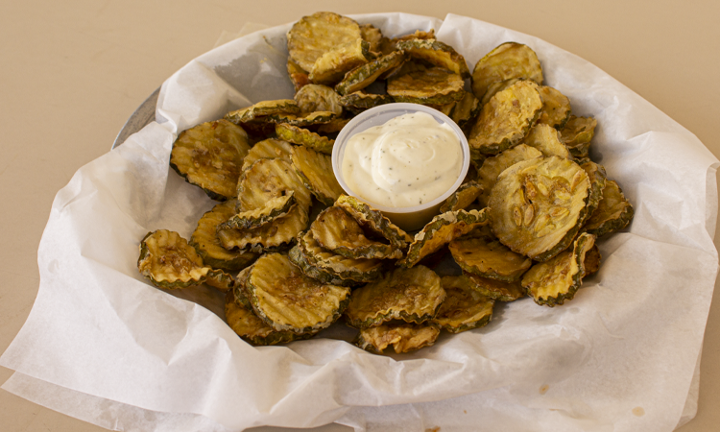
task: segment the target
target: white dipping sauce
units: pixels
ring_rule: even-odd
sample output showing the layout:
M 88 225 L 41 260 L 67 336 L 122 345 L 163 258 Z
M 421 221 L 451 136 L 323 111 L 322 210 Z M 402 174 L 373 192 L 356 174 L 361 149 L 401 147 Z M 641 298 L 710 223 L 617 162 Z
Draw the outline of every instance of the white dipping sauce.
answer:
M 453 129 L 448 124 L 440 124 L 431 115 L 421 112 L 415 112 L 397 117 L 380 126 L 370 128 L 351 137 L 345 146 L 342 167 L 343 179 L 351 190 L 361 198 L 377 205 L 397 208 L 417 206 L 431 201 L 443 195 L 457 180 L 462 170 L 463 159 L 460 141 Z

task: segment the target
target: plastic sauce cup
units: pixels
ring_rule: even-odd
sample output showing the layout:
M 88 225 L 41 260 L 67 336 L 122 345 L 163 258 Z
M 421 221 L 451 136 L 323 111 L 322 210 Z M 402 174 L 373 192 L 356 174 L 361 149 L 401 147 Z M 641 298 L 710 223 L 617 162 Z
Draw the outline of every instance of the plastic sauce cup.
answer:
M 455 192 L 462 183 L 468 171 L 471 157 L 468 142 L 464 134 L 454 121 L 439 111 L 423 105 L 408 103 L 391 103 L 369 109 L 354 117 L 340 132 L 334 144 L 332 154 L 332 164 L 334 173 L 340 185 L 347 194 L 362 200 L 371 206 L 379 210 L 394 223 L 406 231 L 413 231 L 421 228 L 439 213 L 439 208 L 450 195 Z M 394 207 L 384 206 L 368 201 L 348 187 L 343 177 L 342 164 L 346 144 L 352 136 L 374 126 L 379 126 L 398 116 L 416 112 L 423 112 L 431 115 L 440 124 L 448 124 L 457 135 L 462 151 L 462 169 L 456 181 L 445 193 L 433 200 L 424 204 L 410 207 Z

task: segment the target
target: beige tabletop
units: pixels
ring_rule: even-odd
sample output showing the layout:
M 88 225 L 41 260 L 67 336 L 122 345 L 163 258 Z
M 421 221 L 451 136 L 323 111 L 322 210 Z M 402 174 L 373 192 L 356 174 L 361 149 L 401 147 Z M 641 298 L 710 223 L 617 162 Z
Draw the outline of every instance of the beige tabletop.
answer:
M 135 108 L 178 68 L 214 46 L 223 31 L 238 32 L 245 23 L 284 24 L 316 10 L 330 10 L 345 14 L 400 11 L 443 18 L 447 13 L 461 14 L 537 36 L 594 63 L 694 133 L 716 156 L 720 156 L 717 126 L 720 121 L 720 27 L 716 22 L 720 12 L 720 3 L 712 1 L 681 2 L 661 1 L 479 1 L 367 0 L 355 3 L 334 1 L 292 2 L 211 0 L 207 1 L 175 0 L 171 2 L 70 0 L 62 2 L 43 0 L 24 2 L 2 0 L 0 19 L 0 81 L 2 136 L 0 143 L 0 240 L 0 353 L 4 351 L 21 328 L 32 307 L 39 284 L 36 253 L 53 198 L 79 167 L 108 151 L 116 135 Z M 702 355 L 698 417 L 679 430 L 686 432 L 718 430 L 720 411 L 714 409 L 720 402 L 720 306 L 711 307 Z M 104 429 L 52 411 L 0 390 L 0 431 L 95 431 Z M 0 383 L 5 382 L 13 372 L 0 367 Z

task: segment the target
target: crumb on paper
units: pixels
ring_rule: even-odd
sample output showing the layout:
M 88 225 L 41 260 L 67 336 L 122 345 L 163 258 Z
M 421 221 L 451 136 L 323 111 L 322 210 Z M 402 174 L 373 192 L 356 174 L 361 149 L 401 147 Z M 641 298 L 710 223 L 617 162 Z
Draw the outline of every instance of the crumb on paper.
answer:
M 539 390 L 539 392 L 542 396 L 543 395 L 549 390 L 549 385 L 545 384 L 546 385 L 541 386 Z
M 643 408 L 638 406 L 638 407 L 633 408 L 632 413 L 636 416 L 640 417 L 644 415 L 645 413 L 644 409 Z

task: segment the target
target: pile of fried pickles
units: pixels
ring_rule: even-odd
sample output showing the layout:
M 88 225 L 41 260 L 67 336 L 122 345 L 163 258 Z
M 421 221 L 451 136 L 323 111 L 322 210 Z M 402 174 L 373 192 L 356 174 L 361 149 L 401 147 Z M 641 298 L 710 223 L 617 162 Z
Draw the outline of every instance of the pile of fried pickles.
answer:
M 147 234 L 140 243 L 139 272 L 162 289 L 180 289 L 204 283 L 226 292 L 226 322 L 241 338 L 255 345 L 269 345 L 307 339 L 340 320 L 359 331 L 354 343 L 367 351 L 383 354 L 391 346 L 397 354 L 433 345 L 442 329 L 455 333 L 482 327 L 490 321 L 495 301 L 510 302 L 529 296 L 538 304 L 554 307 L 574 298 L 585 277 L 599 270 L 601 257 L 595 239 L 627 227 L 633 216 L 633 209 L 616 182 L 607 178 L 605 169 L 590 159 L 589 152 L 597 122 L 594 118 L 573 116 L 569 99 L 554 88 L 543 85 L 543 70 L 535 52 L 525 44 L 505 42 L 482 57 L 471 73 L 462 55 L 427 31 L 390 39 L 377 28 L 328 11 L 301 18 L 287 34 L 287 71 L 296 91 L 294 99 L 263 101 L 182 132 L 174 144 L 169 165 L 188 182 L 203 189 L 218 205 L 203 215 L 189 241 L 172 231 L 162 229 Z M 441 206 L 441 212 L 413 236 L 402 230 L 369 204 L 344 194 L 332 171 L 330 156 L 336 135 L 353 116 L 369 108 L 396 101 L 428 105 L 448 115 L 466 134 L 471 148 L 472 166 L 462 186 Z M 438 275 L 435 270 L 448 251 L 457 264 L 452 275 Z

